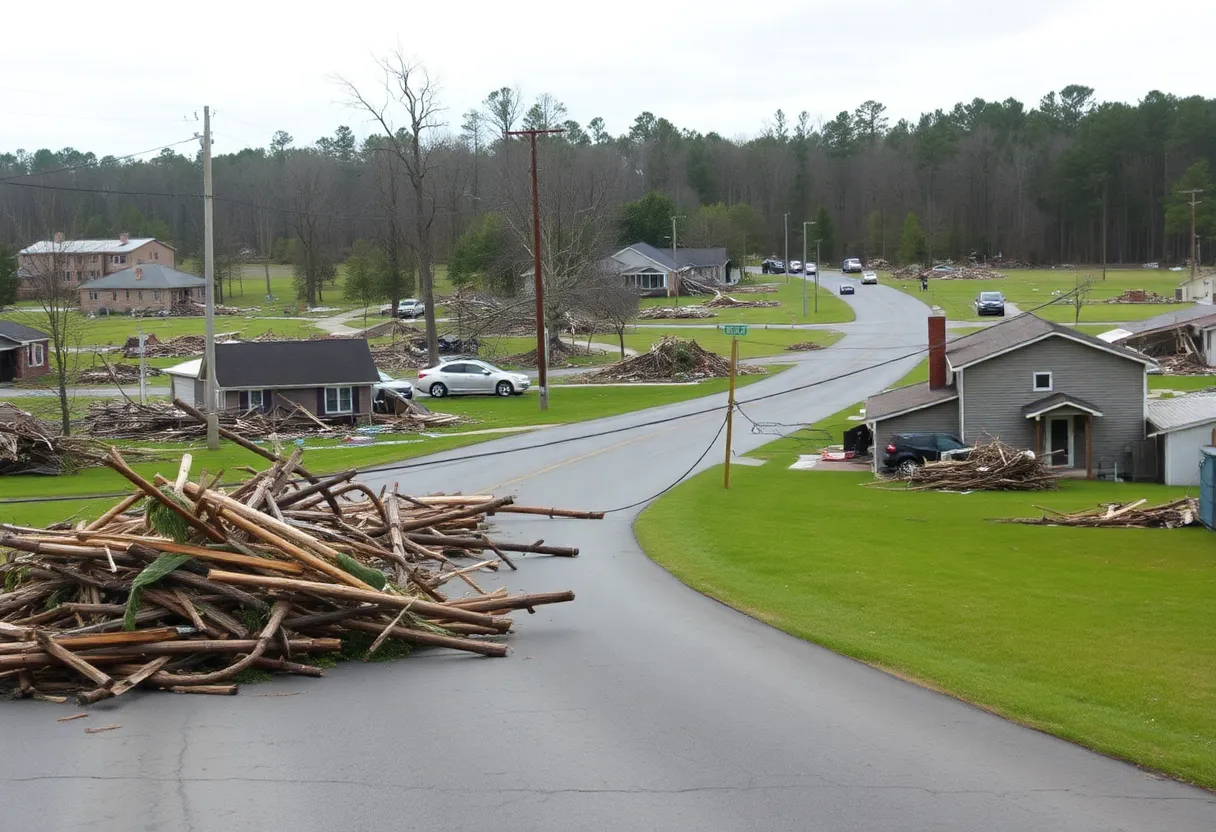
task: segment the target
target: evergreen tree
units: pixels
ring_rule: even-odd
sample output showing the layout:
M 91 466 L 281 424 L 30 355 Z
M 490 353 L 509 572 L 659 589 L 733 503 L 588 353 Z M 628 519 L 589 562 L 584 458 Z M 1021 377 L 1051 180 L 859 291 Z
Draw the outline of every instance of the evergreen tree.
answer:
M 926 238 L 916 214 L 910 211 L 906 217 L 902 228 L 899 247 L 899 257 L 901 265 L 920 264 L 925 264 L 926 250 Z

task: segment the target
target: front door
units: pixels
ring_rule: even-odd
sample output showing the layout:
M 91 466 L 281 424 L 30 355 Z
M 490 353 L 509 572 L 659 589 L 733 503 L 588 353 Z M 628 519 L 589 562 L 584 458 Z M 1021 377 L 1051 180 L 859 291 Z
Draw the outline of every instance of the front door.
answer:
M 1049 464 L 1054 467 L 1071 467 L 1073 454 L 1073 439 L 1072 416 L 1050 418 L 1048 422 L 1048 445 L 1046 452 L 1052 454 L 1049 458 Z

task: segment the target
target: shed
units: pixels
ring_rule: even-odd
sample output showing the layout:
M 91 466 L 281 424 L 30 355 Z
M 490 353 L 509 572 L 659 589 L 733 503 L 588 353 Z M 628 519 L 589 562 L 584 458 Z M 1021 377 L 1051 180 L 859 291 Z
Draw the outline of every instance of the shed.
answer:
M 187 361 L 165 369 L 164 373 L 170 377 L 171 397 L 192 406 L 196 406 L 196 383 L 199 378 L 202 362 L 202 358 Z
M 1200 482 L 1200 468 L 1204 447 L 1212 445 L 1216 426 L 1216 394 L 1200 393 L 1167 399 L 1151 400 L 1147 403 L 1148 437 L 1157 440 L 1159 465 L 1158 478 L 1168 486 L 1198 486 Z

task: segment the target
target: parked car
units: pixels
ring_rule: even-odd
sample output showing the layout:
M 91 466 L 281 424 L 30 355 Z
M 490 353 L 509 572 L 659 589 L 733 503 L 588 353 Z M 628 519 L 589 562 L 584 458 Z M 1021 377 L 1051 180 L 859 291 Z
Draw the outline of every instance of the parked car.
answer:
M 893 435 L 885 449 L 884 466 L 889 470 L 893 470 L 906 475 L 927 462 L 948 459 L 966 459 L 971 449 L 957 437 L 946 433 L 904 433 Z
M 467 360 L 443 361 L 437 367 L 421 370 L 418 375 L 418 386 L 433 397 L 440 398 L 452 394 L 494 394 L 500 396 L 521 395 L 531 384 L 527 375 L 505 371 L 485 361 Z
M 413 386 L 410 382 L 403 379 L 396 379 L 382 371 L 378 371 L 379 382 L 373 386 L 373 411 L 383 413 L 393 412 L 392 402 L 393 398 L 413 399 Z
M 946 264 L 940 264 L 933 267 L 932 271 L 940 273 L 951 273 L 956 270 L 951 266 Z
M 860 273 L 864 270 L 861 261 L 856 258 L 847 258 L 842 263 L 841 271 L 845 273 Z
M 398 317 L 402 319 L 415 319 L 425 316 L 425 307 L 424 303 L 416 299 L 405 299 L 400 301 L 398 308 Z
M 771 257 L 762 262 L 762 272 L 765 274 L 775 274 L 784 273 L 785 269 L 785 264 L 783 260 Z
M 803 271 L 803 266 L 802 261 L 798 260 L 791 260 L 790 263 L 790 267 L 789 271 L 793 274 L 801 274 Z
M 861 283 L 863 285 L 877 285 L 878 279 L 876 272 L 867 270 L 862 272 Z
M 980 316 L 990 315 L 1005 316 L 1005 300 L 1002 293 L 997 291 L 986 291 L 979 294 L 974 302 L 976 313 Z
M 804 273 L 810 276 L 815 276 L 817 273 L 817 264 L 813 262 L 808 261 L 804 266 Z
M 844 295 L 851 295 L 855 294 L 855 286 L 851 283 L 842 283 L 839 287 L 839 294 Z

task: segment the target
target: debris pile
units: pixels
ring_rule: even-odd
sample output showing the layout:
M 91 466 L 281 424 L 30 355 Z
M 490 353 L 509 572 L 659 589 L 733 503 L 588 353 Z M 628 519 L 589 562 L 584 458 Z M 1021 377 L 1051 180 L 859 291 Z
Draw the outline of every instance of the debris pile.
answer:
M 1105 504 L 1093 509 L 1070 513 L 1060 512 L 1036 506 L 1046 513 L 1041 518 L 1016 518 L 999 520 L 998 522 L 1034 525 L 1057 526 L 1128 528 L 1156 528 L 1173 529 L 1199 524 L 1198 499 L 1188 497 L 1156 506 L 1144 506 L 1146 499 L 1126 504 Z
M 369 339 L 384 337 L 388 337 L 412 339 L 425 336 L 424 331 L 417 328 L 400 320 L 391 320 L 369 327 L 361 332 L 359 336 Z
M 780 290 L 777 284 L 736 284 L 729 287 L 730 291 L 735 294 L 743 293 L 746 294 L 759 294 L 776 293 Z
M 892 272 L 891 277 L 899 279 L 918 279 L 923 277 L 935 280 L 990 280 L 1005 279 L 1007 275 L 987 265 L 974 265 L 966 266 L 954 265 L 940 270 L 931 268 L 927 269 L 922 268 L 918 263 L 900 268 Z
M 1110 304 L 1153 304 L 1176 303 L 1175 298 L 1167 297 L 1151 290 L 1135 289 L 1127 289 L 1119 296 L 1107 299 L 1103 302 Z
M 706 301 L 703 305 L 710 308 L 769 308 L 778 307 L 782 304 L 778 301 L 752 300 L 739 300 L 721 293 L 716 293 L 713 299 Z
M 54 426 L 8 403 L 0 403 L 0 475 L 28 474 L 55 475 L 74 472 L 84 468 L 101 464 L 106 445 L 86 437 L 66 437 Z M 147 458 L 149 454 L 141 454 L 141 458 Z
M 164 357 L 190 357 L 202 355 L 205 347 L 205 335 L 183 335 L 162 342 L 153 333 L 145 337 L 144 355 L 149 358 Z M 123 355 L 127 358 L 138 358 L 140 354 L 139 339 L 134 336 L 127 339 L 123 347 Z M 217 341 L 229 340 L 240 334 L 238 331 L 216 334 Z
M 785 347 L 785 351 L 812 351 L 824 349 L 823 345 L 815 342 L 806 341 L 802 342 L 796 342 Z
M 174 303 L 169 313 L 174 316 L 199 316 L 206 314 L 206 304 L 192 301 Z M 220 304 L 214 304 L 214 313 L 221 316 L 252 315 L 261 311 L 260 307 L 241 308 L 228 306 Z
M 383 370 L 396 372 L 421 369 L 426 367 L 428 363 L 428 354 L 425 348 L 419 349 L 408 341 L 400 341 L 393 344 L 370 347 L 370 352 L 377 367 Z
M 728 377 L 730 373 L 730 363 L 728 359 L 705 350 L 694 340 L 682 340 L 674 336 L 665 336 L 647 352 L 628 358 L 597 371 L 577 377 L 576 382 L 587 383 L 693 381 L 702 379 Z M 764 368 L 740 364 L 737 369 L 737 375 L 764 374 Z
M 965 459 L 950 459 L 913 467 L 897 475 L 908 482 L 908 490 L 995 491 L 1027 491 L 1052 490 L 1058 487 L 1058 477 L 1035 453 L 1010 447 L 997 440 L 971 448 Z
M 602 351 L 595 351 L 585 346 L 573 345 L 561 341 L 550 343 L 547 358 L 547 365 L 549 369 L 555 369 L 576 366 L 570 359 L 574 358 L 586 358 L 602 354 Z M 494 359 L 504 364 L 528 368 L 537 367 L 537 352 L 534 348 L 525 352 Z
M 876 258 L 866 262 L 865 267 L 868 270 L 877 271 L 882 270 L 886 271 L 892 268 L 890 262 L 883 258 Z
M 511 612 L 574 600 L 572 591 L 509 595 L 505 589 L 483 590 L 475 575 L 516 566 L 507 551 L 575 556 L 578 549 L 491 540 L 484 525 L 491 514 L 510 512 L 596 519 L 603 514 L 513 505 L 512 496 L 412 496 L 374 491 L 354 481 L 354 471 L 320 479 L 300 467 L 298 450 L 228 493 L 206 480 L 190 481 L 190 456 L 183 457 L 176 480 L 145 480 L 112 448 L 106 463 L 132 482 L 136 490 L 90 524 L 42 529 L 5 525 L 0 547 L 10 553 L 0 572 L 0 689 L 60 702 L 73 692 L 82 706 L 117 697 L 138 686 L 187 694 L 237 694 L 240 674 L 248 669 L 316 677 L 326 674 L 315 658 L 335 654 L 374 656 L 381 650 L 399 655 L 417 646 L 451 649 L 486 656 L 508 655 L 499 637 L 513 631 Z M 468 596 L 456 598 L 445 587 L 457 584 Z
M 138 384 L 140 377 L 139 367 L 134 364 L 104 364 L 100 367 L 96 367 L 81 371 L 76 374 L 76 383 L 83 385 L 106 384 Z M 161 375 L 163 371 L 154 367 L 147 367 L 146 372 L 148 377 Z
M 1216 367 L 1209 366 L 1194 353 L 1184 354 L 1179 354 L 1157 357 L 1156 360 L 1163 373 L 1167 375 L 1216 375 Z
M 689 306 L 654 306 L 643 309 L 637 316 L 638 320 L 703 319 L 716 317 L 717 313 L 703 305 L 691 305 Z

